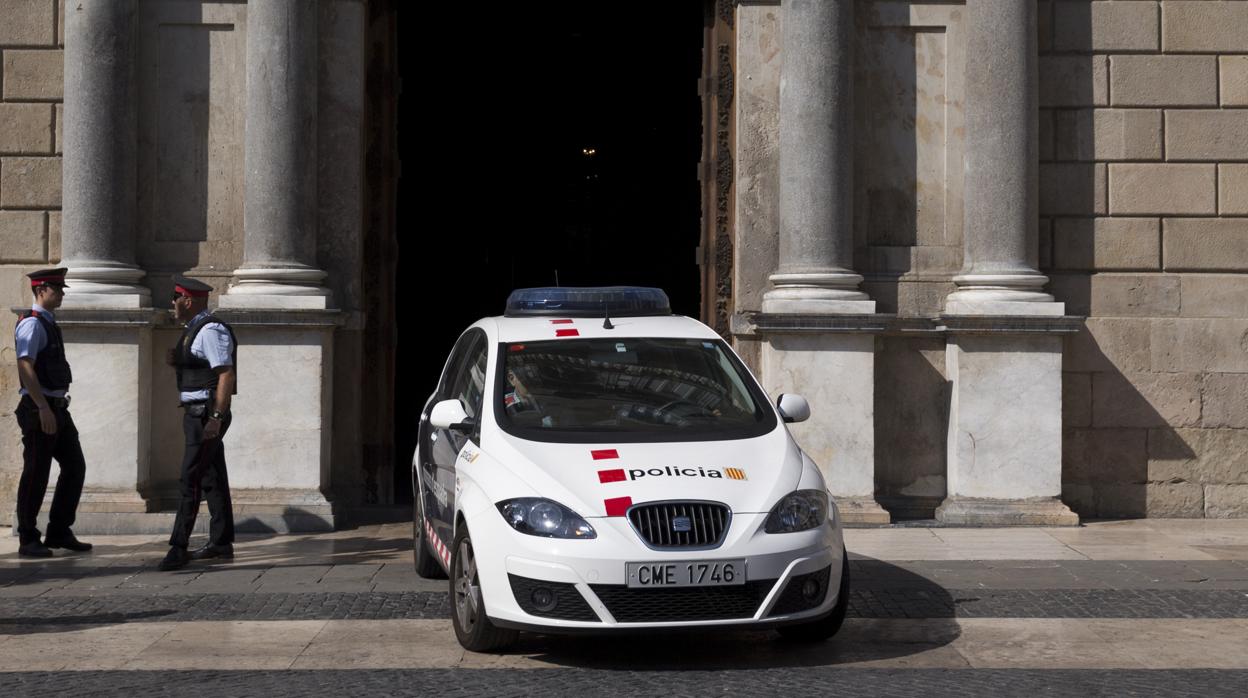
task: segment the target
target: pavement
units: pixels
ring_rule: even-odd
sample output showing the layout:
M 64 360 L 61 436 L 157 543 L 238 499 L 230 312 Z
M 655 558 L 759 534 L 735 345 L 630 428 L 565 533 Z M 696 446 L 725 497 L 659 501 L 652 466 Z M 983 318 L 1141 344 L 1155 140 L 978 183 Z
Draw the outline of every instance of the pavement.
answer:
M 838 636 L 821 645 L 786 644 L 770 633 L 721 631 L 618 637 L 547 637 L 524 634 L 517 646 L 501 654 L 475 654 L 460 648 L 451 629 L 446 581 L 421 580 L 413 573 L 409 524 L 371 526 L 325 534 L 240 537 L 234 560 L 199 563 L 171 573 L 155 569 L 167 549 L 164 536 L 86 536 L 96 550 L 35 561 L 16 556 L 17 540 L 0 527 L 0 686 L 4 695 L 170 695 L 195 690 L 221 695 L 283 696 L 328 693 L 407 695 L 773 695 L 783 692 L 874 695 L 1244 695 L 1248 684 L 1248 520 L 1149 520 L 1091 522 L 1076 528 L 957 528 L 893 527 L 846 530 L 853 582 L 848 620 Z

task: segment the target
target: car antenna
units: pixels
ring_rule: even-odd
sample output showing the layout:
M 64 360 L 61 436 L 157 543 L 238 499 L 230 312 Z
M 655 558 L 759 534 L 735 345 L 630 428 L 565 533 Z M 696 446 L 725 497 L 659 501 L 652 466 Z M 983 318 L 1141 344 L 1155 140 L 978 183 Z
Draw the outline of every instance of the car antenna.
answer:
M 557 268 L 554 269 L 555 285 L 556 287 L 560 287 L 560 285 L 558 277 L 558 272 Z
M 614 326 L 611 322 L 609 316 L 609 304 L 604 300 L 604 318 L 603 329 L 610 330 L 614 329 Z

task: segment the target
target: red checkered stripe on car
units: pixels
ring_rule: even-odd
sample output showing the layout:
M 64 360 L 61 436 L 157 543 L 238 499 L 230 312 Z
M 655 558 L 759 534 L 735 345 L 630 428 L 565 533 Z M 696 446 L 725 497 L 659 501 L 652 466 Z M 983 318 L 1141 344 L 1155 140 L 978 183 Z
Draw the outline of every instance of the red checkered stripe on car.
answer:
M 630 496 L 603 499 L 604 508 L 608 517 L 624 516 L 632 503 Z M 626 481 L 624 469 L 608 469 L 597 471 L 600 484 Z M 598 449 L 590 451 L 591 457 L 594 461 L 619 459 L 618 449 Z
M 448 569 L 450 566 L 450 552 L 446 547 L 434 529 L 428 518 L 424 520 L 427 535 L 435 550 Z
M 557 328 L 555 331 L 556 338 L 563 337 L 575 337 L 579 336 L 579 331 L 574 328 Z M 549 321 L 553 325 L 573 325 L 573 319 L 553 319 Z

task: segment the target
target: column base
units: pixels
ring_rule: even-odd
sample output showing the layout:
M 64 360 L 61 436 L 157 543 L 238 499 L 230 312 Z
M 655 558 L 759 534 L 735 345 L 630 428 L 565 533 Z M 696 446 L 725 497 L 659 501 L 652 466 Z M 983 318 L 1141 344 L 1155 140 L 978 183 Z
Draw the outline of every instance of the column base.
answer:
M 271 268 L 240 268 L 234 271 L 235 283 L 218 300 L 218 307 L 245 309 L 329 309 L 333 307 L 331 291 L 320 284 L 327 275 L 324 271 L 309 267 L 275 267 Z
M 763 313 L 786 314 L 830 314 L 863 315 L 875 313 L 875 302 L 865 293 L 858 289 L 862 276 L 849 271 L 830 270 L 825 272 L 779 273 L 772 274 L 770 278 L 773 288 L 764 293 L 761 309 Z
M 1077 526 L 1080 518 L 1056 497 L 1049 497 L 1022 499 L 993 499 L 949 497 L 937 509 L 935 515 L 937 521 L 943 524 L 953 526 Z
M 106 308 L 119 309 L 147 308 L 152 306 L 150 289 L 138 283 L 146 273 L 134 266 L 96 262 L 82 262 L 66 261 L 68 271 L 66 277 L 67 289 L 62 308 L 67 309 L 79 308 L 100 309 Z
M 848 525 L 863 524 L 886 525 L 891 523 L 891 515 L 872 497 L 834 497 L 842 522 Z

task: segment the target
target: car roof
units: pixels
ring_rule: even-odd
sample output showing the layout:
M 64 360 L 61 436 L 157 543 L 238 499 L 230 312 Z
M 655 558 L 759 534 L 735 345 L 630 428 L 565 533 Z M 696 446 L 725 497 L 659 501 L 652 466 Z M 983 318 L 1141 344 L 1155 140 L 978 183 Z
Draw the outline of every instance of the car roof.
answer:
M 604 318 L 585 317 L 565 318 L 554 316 L 528 317 L 513 317 L 499 316 L 484 319 L 476 325 L 492 325 L 497 342 L 514 342 L 580 338 L 656 337 L 673 338 L 718 339 L 719 335 L 701 322 L 685 316 L 669 315 L 610 318 L 613 329 L 604 329 Z

